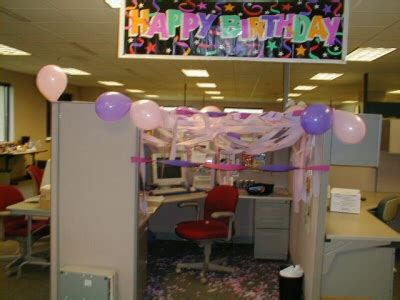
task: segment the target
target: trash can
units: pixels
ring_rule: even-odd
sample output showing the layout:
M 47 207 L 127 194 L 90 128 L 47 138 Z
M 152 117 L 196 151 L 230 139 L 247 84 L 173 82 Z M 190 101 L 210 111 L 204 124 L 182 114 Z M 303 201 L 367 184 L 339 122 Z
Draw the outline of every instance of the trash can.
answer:
M 298 265 L 292 265 L 285 268 L 280 271 L 279 276 L 279 280 L 280 300 L 303 300 L 303 286 L 304 270 Z

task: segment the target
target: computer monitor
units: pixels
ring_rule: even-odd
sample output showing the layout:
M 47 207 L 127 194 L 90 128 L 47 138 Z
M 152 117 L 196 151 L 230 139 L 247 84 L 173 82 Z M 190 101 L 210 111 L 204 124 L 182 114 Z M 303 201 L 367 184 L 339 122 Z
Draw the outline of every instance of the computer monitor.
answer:
M 160 161 L 165 160 L 169 160 L 168 154 L 164 153 L 153 153 L 152 156 L 153 163 L 152 164 L 153 183 L 158 185 L 162 187 L 163 186 L 184 185 L 186 182 L 186 175 L 185 168 L 178 167 L 160 163 Z M 186 153 L 177 153 L 175 160 L 186 160 Z

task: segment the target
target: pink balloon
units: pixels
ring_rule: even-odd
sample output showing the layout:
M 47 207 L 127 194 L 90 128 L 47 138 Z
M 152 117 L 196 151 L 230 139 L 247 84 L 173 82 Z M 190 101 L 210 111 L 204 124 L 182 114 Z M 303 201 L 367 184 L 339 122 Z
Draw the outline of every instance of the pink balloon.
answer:
M 333 131 L 336 137 L 341 141 L 346 144 L 356 144 L 360 142 L 364 138 L 366 134 L 366 126 L 363 120 L 359 116 L 349 112 L 337 110 L 334 111 L 334 116 Z
M 156 102 L 149 100 L 140 100 L 133 103 L 130 110 L 130 115 L 132 120 L 136 127 L 145 130 L 152 130 L 160 126 L 162 119 L 162 114 L 159 106 Z
M 221 111 L 218 107 L 214 106 L 206 106 L 204 107 L 199 111 L 203 113 L 212 112 L 221 112 Z
M 48 100 L 55 103 L 64 91 L 67 85 L 67 77 L 63 70 L 59 66 L 53 65 L 48 65 L 39 70 L 36 79 L 36 84 L 39 90 L 44 97 Z

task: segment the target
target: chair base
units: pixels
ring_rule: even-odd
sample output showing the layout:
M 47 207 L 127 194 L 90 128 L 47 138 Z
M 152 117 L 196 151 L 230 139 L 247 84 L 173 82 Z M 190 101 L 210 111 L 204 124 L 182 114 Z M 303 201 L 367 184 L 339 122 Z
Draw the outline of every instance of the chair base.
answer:
M 211 271 L 233 273 L 235 268 L 216 264 L 226 259 L 220 259 L 210 262 L 211 247 L 211 243 L 205 243 L 200 245 L 200 247 L 204 247 L 205 261 L 196 263 L 178 263 L 176 266 L 176 272 L 180 274 L 182 269 L 188 269 L 201 270 L 200 279 L 202 283 L 207 283 L 206 272 Z

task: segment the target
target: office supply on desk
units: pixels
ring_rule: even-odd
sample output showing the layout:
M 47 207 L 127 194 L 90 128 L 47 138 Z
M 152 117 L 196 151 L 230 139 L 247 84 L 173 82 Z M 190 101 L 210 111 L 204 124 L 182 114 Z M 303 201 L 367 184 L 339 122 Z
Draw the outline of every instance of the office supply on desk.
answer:
M 0 232 L 0 238 L 7 240 L 16 240 L 19 244 L 20 255 L 12 261 L 6 266 L 6 270 L 10 274 L 14 272 L 14 268 L 18 266 L 18 275 L 19 277 L 23 266 L 29 263 L 36 264 L 48 265 L 49 263 L 43 259 L 35 258 L 32 255 L 32 244 L 44 236 L 49 235 L 49 225 L 48 221 L 32 221 L 32 214 L 29 212 L 33 212 L 38 205 L 38 203 L 26 203 L 21 192 L 16 188 L 12 186 L 0 186 L 0 212 L 4 212 L 8 209 L 8 215 L 3 215 L 0 221 L 2 224 L 1 228 L 5 231 Z M 44 215 L 43 212 L 33 215 Z M 27 217 L 25 220 L 25 214 Z
M 237 203 L 239 199 L 239 192 L 235 187 L 222 185 L 215 188 L 209 192 L 206 198 L 204 208 L 204 220 L 188 221 L 177 224 L 175 231 L 177 235 L 185 239 L 197 242 L 199 246 L 204 248 L 204 262 L 200 263 L 179 263 L 176 267 L 177 274 L 183 269 L 191 269 L 202 270 L 200 275 L 202 284 L 207 281 L 206 275 L 206 271 L 233 272 L 233 268 L 225 266 L 221 266 L 214 263 L 210 262 L 211 248 L 213 242 L 220 240 L 230 240 L 234 234 L 234 222 Z M 195 206 L 194 202 L 191 206 Z
M 339 212 L 360 214 L 360 208 L 361 194 L 359 190 L 352 189 L 332 188 L 331 191 L 331 203 L 330 210 L 334 212 Z

